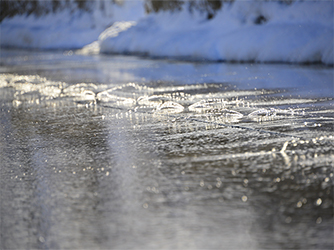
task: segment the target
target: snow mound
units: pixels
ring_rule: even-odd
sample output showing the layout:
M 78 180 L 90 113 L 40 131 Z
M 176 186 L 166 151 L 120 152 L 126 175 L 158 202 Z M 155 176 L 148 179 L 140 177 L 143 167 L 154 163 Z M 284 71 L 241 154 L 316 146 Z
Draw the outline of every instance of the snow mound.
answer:
M 111 32 L 113 26 L 109 30 L 110 36 L 106 35 L 100 36 L 96 44 L 101 53 L 128 53 L 162 57 L 172 57 L 197 60 L 233 61 L 277 62 L 300 63 L 316 63 L 333 64 L 333 16 L 334 10 L 332 1 L 298 1 L 288 4 L 277 2 L 255 1 L 236 1 L 232 3 L 225 3 L 222 8 L 213 19 L 207 20 L 205 13 L 195 12 L 191 13 L 187 10 L 172 12 L 160 12 L 151 14 L 139 20 L 138 24 L 118 32 Z
M 0 43 L 2 47 L 11 47 L 32 49 L 74 49 L 81 48 L 86 45 L 91 43 L 97 39 L 100 33 L 115 22 L 124 20 L 129 21 L 136 21 L 145 15 L 143 5 L 143 1 L 125 1 L 120 5 L 114 2 L 105 0 L 97 0 L 91 2 L 91 10 L 86 10 L 75 8 L 65 8 L 54 12 L 50 12 L 39 16 L 33 14 L 27 15 L 28 14 L 16 15 L 9 18 L 5 18 L 0 24 L 1 35 L 0 38 Z

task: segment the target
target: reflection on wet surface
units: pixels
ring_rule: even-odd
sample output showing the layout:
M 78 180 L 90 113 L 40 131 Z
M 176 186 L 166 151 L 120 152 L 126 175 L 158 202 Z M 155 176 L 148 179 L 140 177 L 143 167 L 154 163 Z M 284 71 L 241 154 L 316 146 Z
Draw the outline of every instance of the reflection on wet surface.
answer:
M 155 249 L 333 249 L 333 120 L 334 115 L 332 94 L 305 95 L 298 96 L 298 92 L 277 86 L 265 88 L 243 87 L 231 82 L 187 84 L 158 81 L 105 84 L 85 82 L 80 83 L 52 80 L 35 75 L 14 75 L 6 73 L 0 76 L 1 123 L 0 127 L 1 185 L 1 248 L 65 248 Z

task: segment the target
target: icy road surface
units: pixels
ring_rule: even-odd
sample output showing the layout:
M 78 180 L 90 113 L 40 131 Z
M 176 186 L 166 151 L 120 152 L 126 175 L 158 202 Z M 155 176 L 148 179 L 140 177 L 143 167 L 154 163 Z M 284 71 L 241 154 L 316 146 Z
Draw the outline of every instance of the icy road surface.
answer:
M 33 248 L 54 249 L 286 249 L 333 249 L 333 161 L 334 135 L 333 68 L 316 65 L 238 64 L 180 62 L 117 56 L 80 56 L 71 51 L 61 52 L 35 52 L 2 50 L 0 69 L 0 83 L 1 249 Z

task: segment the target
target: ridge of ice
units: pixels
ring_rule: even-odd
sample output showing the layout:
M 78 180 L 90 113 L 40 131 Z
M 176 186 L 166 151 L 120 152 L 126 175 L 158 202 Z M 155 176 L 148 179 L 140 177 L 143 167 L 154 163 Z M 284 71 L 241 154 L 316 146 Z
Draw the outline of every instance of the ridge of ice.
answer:
M 156 112 L 161 113 L 181 113 L 184 109 L 184 107 L 178 103 L 170 101 L 169 101 L 159 104 L 156 110 Z

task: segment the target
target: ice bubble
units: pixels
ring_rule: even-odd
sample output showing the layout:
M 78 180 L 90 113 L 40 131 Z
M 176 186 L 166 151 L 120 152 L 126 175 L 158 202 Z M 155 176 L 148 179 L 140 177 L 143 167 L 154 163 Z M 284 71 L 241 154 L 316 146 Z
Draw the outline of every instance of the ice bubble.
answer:
M 225 101 L 221 99 L 211 99 L 207 100 L 202 100 L 193 104 L 188 107 L 189 111 L 194 112 L 202 113 L 215 108 L 221 108 L 225 106 Z
M 276 116 L 276 109 L 273 108 L 267 109 L 262 108 L 262 109 L 257 110 L 253 112 L 248 115 L 250 117 L 255 117 L 272 116 Z
M 108 104 L 112 106 L 124 106 L 129 107 L 134 106 L 136 102 L 135 99 L 126 97 L 122 97 L 115 95 L 111 94 L 110 91 L 106 90 L 101 92 L 96 95 L 96 99 L 100 102 L 102 102 Z
M 156 112 L 161 113 L 179 113 L 183 111 L 184 109 L 185 108 L 181 105 L 175 102 L 169 101 L 162 103 L 157 107 Z

